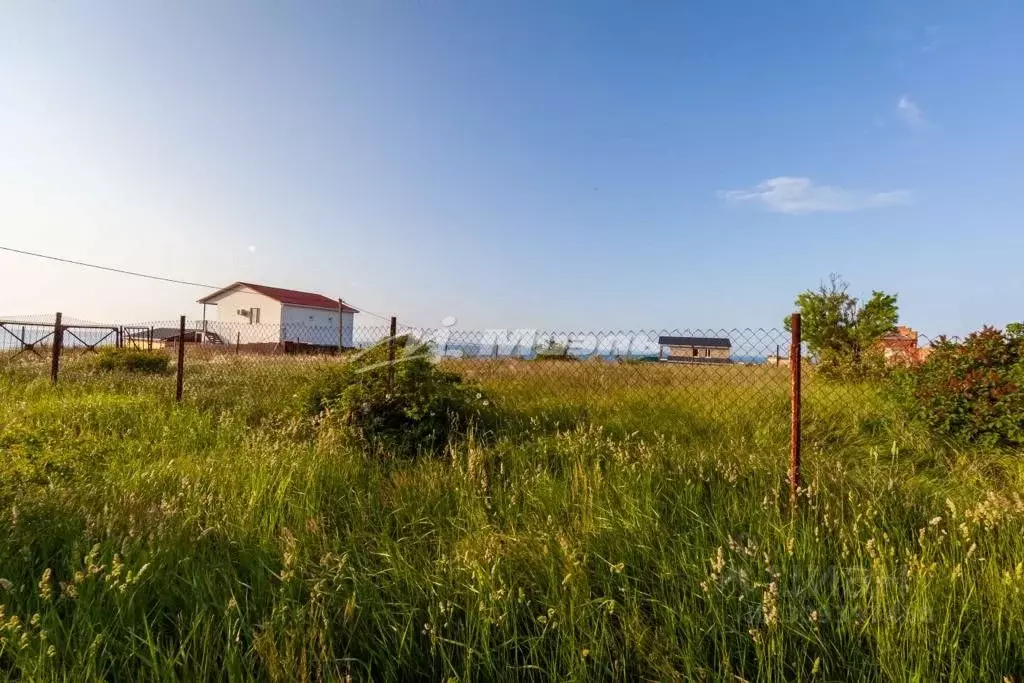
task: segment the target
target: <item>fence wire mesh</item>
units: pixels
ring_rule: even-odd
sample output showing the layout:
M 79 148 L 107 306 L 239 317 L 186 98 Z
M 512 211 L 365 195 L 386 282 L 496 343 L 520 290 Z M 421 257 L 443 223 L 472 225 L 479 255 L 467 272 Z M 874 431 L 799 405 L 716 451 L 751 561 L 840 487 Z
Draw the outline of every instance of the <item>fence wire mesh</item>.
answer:
M 509 426 L 529 424 L 569 424 L 582 420 L 627 430 L 643 430 L 647 425 L 677 423 L 698 430 L 717 419 L 745 422 L 754 430 L 787 430 L 790 407 L 790 333 L 781 329 L 687 329 L 620 331 L 490 330 L 473 331 L 450 328 L 416 328 L 398 325 L 395 334 L 410 341 L 396 352 L 395 364 L 420 355 L 474 383 L 500 409 Z M 290 401 L 320 370 L 346 363 L 373 348 L 388 345 L 392 330 L 387 325 L 352 328 L 291 323 L 282 325 L 187 321 L 182 332 L 180 320 L 104 325 L 70 323 L 57 328 L 53 322 L 0 320 L 0 374 L 23 381 L 51 379 L 54 339 L 60 339 L 60 382 L 119 382 L 124 386 L 174 396 L 179 345 L 184 345 L 183 399 L 211 405 L 224 400 Z M 848 415 L 877 388 L 868 383 L 831 381 L 816 371 L 814 360 L 803 360 L 804 412 L 809 418 Z M 143 377 L 107 372 L 100 361 L 104 348 L 140 349 L 167 357 L 164 372 Z M 887 362 L 894 364 L 918 363 L 926 354 L 929 340 L 915 336 L 886 349 Z

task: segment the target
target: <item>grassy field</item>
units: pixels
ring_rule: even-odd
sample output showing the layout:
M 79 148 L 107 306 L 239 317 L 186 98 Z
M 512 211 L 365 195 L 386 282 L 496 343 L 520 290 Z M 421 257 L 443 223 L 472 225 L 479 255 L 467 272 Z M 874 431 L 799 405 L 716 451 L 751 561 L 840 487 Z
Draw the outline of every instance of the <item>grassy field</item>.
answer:
M 591 362 L 453 361 L 451 366 L 479 381 L 506 419 L 499 431 L 454 446 L 446 459 L 390 460 L 354 447 L 341 433 L 301 417 L 295 394 L 321 361 L 303 359 L 250 362 L 243 357 L 188 365 L 184 404 L 173 403 L 173 379 L 97 373 L 69 360 L 62 383 L 52 388 L 37 367 L 0 373 L 0 674 L 15 680 L 451 680 L 1024 680 L 1024 469 L 1019 454 L 942 445 L 902 419 L 870 386 L 833 386 L 810 375 L 805 402 L 805 476 L 800 511 L 791 515 L 785 478 L 788 443 L 787 371 L 761 367 L 701 368 Z

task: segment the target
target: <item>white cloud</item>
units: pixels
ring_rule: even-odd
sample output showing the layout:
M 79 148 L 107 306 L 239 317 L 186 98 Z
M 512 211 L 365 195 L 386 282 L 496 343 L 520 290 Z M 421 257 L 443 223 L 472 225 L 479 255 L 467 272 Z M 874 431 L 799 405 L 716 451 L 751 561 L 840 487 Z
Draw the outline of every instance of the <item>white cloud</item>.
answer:
M 912 127 L 918 128 L 922 128 L 928 125 L 919 106 L 907 95 L 902 95 L 898 101 L 896 107 L 896 114 L 903 122 Z
M 874 192 L 823 185 L 815 185 L 809 178 L 781 176 L 765 180 L 752 188 L 719 191 L 718 196 L 732 203 L 754 203 L 772 212 L 794 215 L 824 212 L 831 213 L 849 212 L 907 204 L 911 202 L 911 192 L 904 190 Z
M 256 251 L 256 247 L 252 245 L 250 245 L 249 247 L 248 245 L 248 250 L 250 253 L 254 253 Z

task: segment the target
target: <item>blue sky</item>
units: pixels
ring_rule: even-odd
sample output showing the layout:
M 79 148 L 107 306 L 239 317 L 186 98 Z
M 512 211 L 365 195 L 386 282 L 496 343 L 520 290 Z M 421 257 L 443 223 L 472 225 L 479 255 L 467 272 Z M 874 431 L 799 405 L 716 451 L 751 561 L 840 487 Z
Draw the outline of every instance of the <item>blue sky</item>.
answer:
M 531 327 L 575 329 L 775 327 L 796 295 L 838 271 L 859 294 L 881 289 L 899 293 L 903 321 L 928 333 L 957 332 L 1024 318 L 1024 239 L 1020 203 L 1024 166 L 1024 6 L 1017 2 L 492 2 L 204 3 L 6 3 L 0 11 L 0 245 L 214 284 L 243 280 L 316 291 L 423 325 L 454 314 L 462 327 Z M 0 252 L 0 315 L 59 310 L 89 320 L 154 320 L 195 313 L 202 290 L 125 278 Z

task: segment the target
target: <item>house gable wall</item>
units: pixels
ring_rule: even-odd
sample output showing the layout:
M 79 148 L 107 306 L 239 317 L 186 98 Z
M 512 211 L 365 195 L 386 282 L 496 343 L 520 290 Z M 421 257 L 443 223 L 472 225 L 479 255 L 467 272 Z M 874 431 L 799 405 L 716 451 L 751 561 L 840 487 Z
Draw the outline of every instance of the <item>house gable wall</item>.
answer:
M 237 311 L 241 309 L 248 310 L 252 308 L 260 308 L 260 325 L 280 325 L 282 308 L 280 303 L 271 298 L 244 287 L 239 287 L 210 303 L 216 305 L 217 321 L 225 323 L 250 324 L 249 318 L 238 314 Z
M 282 307 L 280 303 L 266 296 L 244 287 L 239 287 L 216 299 L 216 313 L 216 320 L 208 323 L 207 330 L 217 334 L 227 343 L 276 343 L 281 341 L 281 323 Z M 251 323 L 249 317 L 237 314 L 240 309 L 248 310 L 253 308 L 260 308 L 259 323 Z

